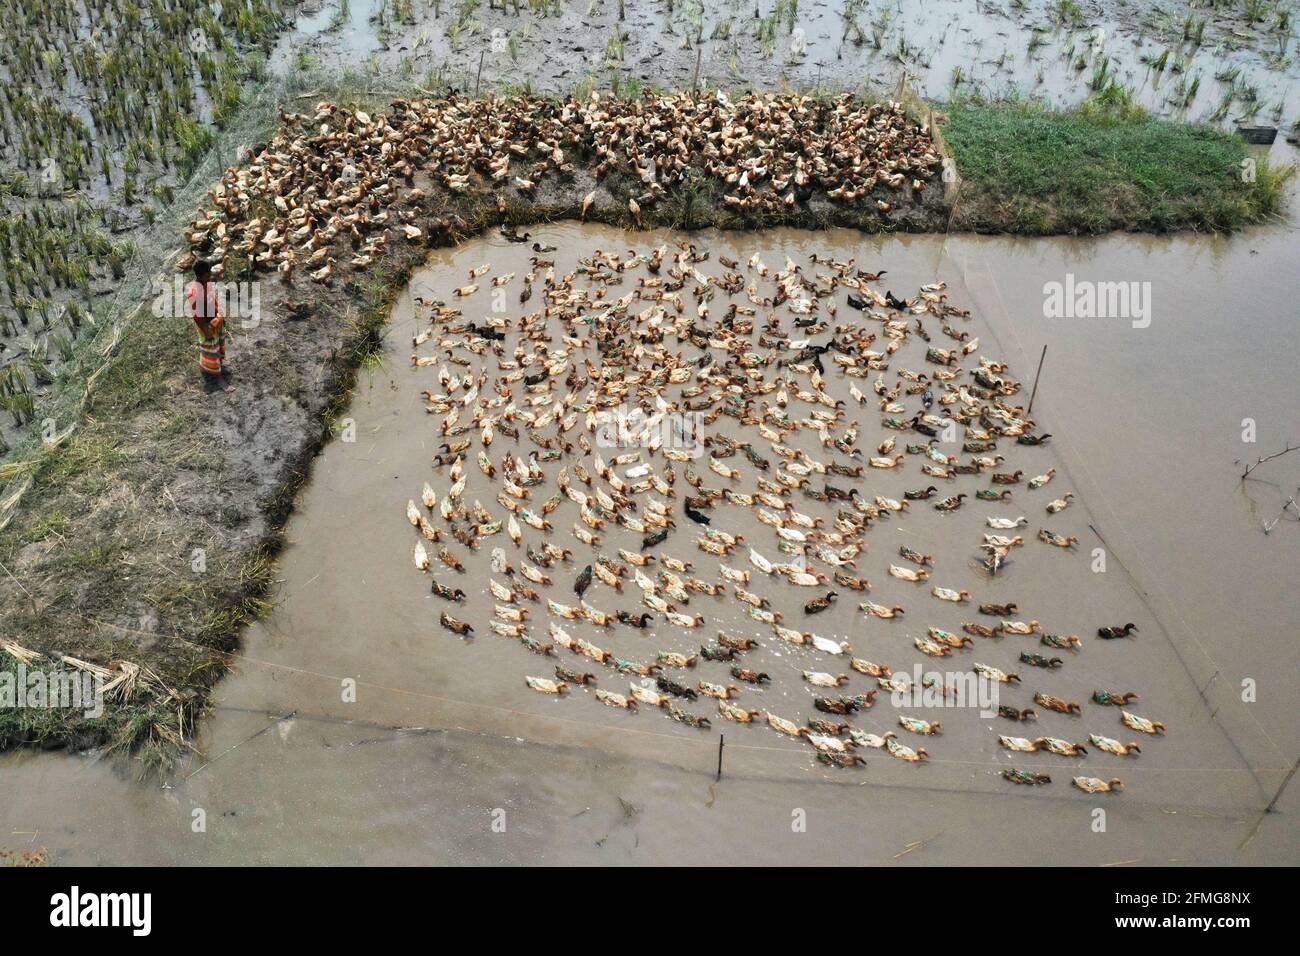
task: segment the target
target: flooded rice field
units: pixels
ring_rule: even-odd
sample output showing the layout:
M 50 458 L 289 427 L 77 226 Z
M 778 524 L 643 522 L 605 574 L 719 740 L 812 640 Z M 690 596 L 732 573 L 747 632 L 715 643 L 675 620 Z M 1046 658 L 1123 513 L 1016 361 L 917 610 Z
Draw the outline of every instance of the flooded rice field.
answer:
M 983 2 L 979 0 L 868 4 L 860 0 L 675 2 L 483 4 L 477 2 L 399 6 L 379 0 L 304 3 L 270 61 L 272 71 L 291 77 L 345 69 L 374 81 L 416 80 L 434 91 L 447 83 L 465 92 L 516 87 L 523 76 L 537 92 L 566 93 L 585 81 L 624 87 L 682 88 L 696 81 L 708 87 L 893 88 L 904 75 L 921 96 L 939 100 L 971 92 L 1039 96 L 1055 107 L 1072 105 L 1114 83 L 1160 116 L 1225 123 L 1294 121 L 1300 88 L 1289 5 L 1216 4 L 1212 11 L 1192 2 L 1151 5 L 1120 0 Z
M 276 612 L 251 631 L 193 757 L 165 782 L 136 783 L 108 760 L 23 753 L 0 756 L 0 827 L 49 847 L 57 862 L 1029 862 L 1295 862 L 1293 839 L 1261 810 L 1281 783 L 1299 734 L 1284 678 L 1295 673 L 1298 608 L 1289 591 L 1300 548 L 1294 520 L 1262 533 L 1299 481 L 1285 457 L 1238 482 L 1244 464 L 1281 449 L 1294 434 L 1295 283 L 1288 231 L 1254 232 L 1236 240 L 1115 238 L 1094 242 L 869 237 L 847 232 L 671 235 L 562 224 L 533 230 L 527 244 L 494 235 L 433 256 L 394 312 L 385 362 L 364 378 L 289 525 Z M 772 428 L 787 372 L 785 415 L 802 422 L 845 402 L 832 439 L 856 422 L 861 459 L 823 445 L 812 428 L 781 435 L 789 460 L 742 418 L 715 413 L 702 457 L 677 462 L 643 447 L 602 447 L 581 413 L 566 434 L 574 453 L 537 464 L 546 477 L 523 503 L 551 524 L 543 533 L 520 518 L 522 547 L 495 533 L 473 551 L 451 538 L 438 510 L 453 481 L 433 460 L 444 441 L 469 439 L 462 502 L 504 522 L 502 454 L 538 455 L 520 418 L 538 392 L 512 382 L 520 443 L 498 428 L 489 452 L 499 472 L 490 481 L 476 465 L 480 434 L 440 435 L 447 409 L 427 410 L 447 354 L 468 360 L 486 404 L 510 368 L 459 347 L 466 336 L 443 329 L 413 349 L 436 300 L 462 311 L 451 323 L 512 319 L 503 361 L 513 362 L 519 317 L 546 309 L 541 264 L 532 301 L 518 301 L 534 256 L 552 260 L 561 279 L 600 250 L 622 259 L 667 248 L 660 278 L 669 284 L 681 241 L 710 256 L 685 265 L 705 277 L 736 273 L 762 300 L 790 261 L 826 294 L 806 316 L 685 275 L 682 314 L 715 329 L 733 304 L 754 310 L 753 353 L 770 312 L 779 318 L 778 340 L 875 333 L 880 369 L 851 378 L 827 351 L 823 386 L 831 404 L 814 403 L 812 360 L 762 366 L 735 398 Z M 635 711 L 601 706 L 592 689 L 573 686 L 557 698 L 530 690 L 524 676 L 554 677 L 555 665 L 597 674 L 596 687 L 626 695 L 641 679 L 557 647 L 545 657 L 494 631 L 490 579 L 515 590 L 545 544 L 568 550 L 528 607 L 527 635 L 551 644 L 550 622 L 624 659 L 649 665 L 663 652 L 694 655 L 720 633 L 759 640 L 734 665 L 770 675 L 759 687 L 730 675 L 731 663 L 704 661 L 662 673 L 691 689 L 702 681 L 741 688 L 732 704 L 762 712 L 749 726 L 724 719 L 711 698 L 674 701 L 713 725 L 693 729 L 645 702 Z M 922 393 L 898 395 L 903 411 L 882 410 L 872 383 L 907 385 L 901 369 L 928 376 L 937 416 L 956 412 L 926 348 L 955 349 L 979 339 L 953 369 L 996 359 L 1023 387 L 1004 401 L 1026 406 L 1042 346 L 1049 346 L 1031 418 L 1050 441 L 1034 448 L 999 438 L 997 467 L 946 479 L 922 474 L 924 434 L 881 427 L 884 416 L 906 421 L 922 410 Z M 754 566 L 749 547 L 776 565 L 792 560 L 758 509 L 735 498 L 809 460 L 850 464 L 902 454 L 897 468 L 863 467 L 861 477 L 811 474 L 806 487 L 854 490 L 856 501 L 816 501 L 791 488 L 785 509 L 824 519 L 817 530 L 863 540 L 845 573 L 872 582 L 864 593 L 833 582 L 808 588 Z M 627 494 L 670 504 L 675 527 L 663 542 L 643 547 L 644 533 L 606 519 L 597 549 L 574 538 L 581 507 L 568 497 L 542 516 L 563 467 L 580 495 L 618 490 L 599 476 L 586 486 L 576 469 L 636 452 L 654 471 L 639 481 L 674 473 L 672 487 Z M 851 658 L 888 665 L 896 674 L 968 672 L 975 662 L 1020 675 L 1020 684 L 997 685 L 1001 704 L 1039 712 L 1024 724 L 931 700 L 900 707 Z M 845 655 L 789 642 L 733 595 L 668 595 L 662 560 L 638 569 L 618 549 L 691 561 L 680 577 L 719 581 L 719 565 L 751 572 L 745 590 L 769 599 L 783 626 L 853 646 Z M 930 753 L 916 764 L 861 745 L 865 766 L 824 766 L 812 745 L 766 727 L 767 712 L 797 723 L 826 718 Z M 963 315 L 916 315 L 872 305 L 910 330 L 893 340 L 826 279 L 838 269 L 888 272 L 868 288 L 911 299 L 925 286 Z M 1048 634 L 1080 636 L 1079 649 L 1044 647 L 1039 633 L 981 637 L 941 658 L 925 655 L 916 642 L 1004 618 L 978 614 L 977 604 L 1013 602 Z M 598 550 L 629 570 L 618 592 L 597 578 L 583 596 L 593 609 L 652 614 L 647 630 L 558 618 L 545 602 L 579 606 L 572 582 Z M 1124 315 L 1044 317 L 1051 282 L 1075 289 L 1118 277 L 1136 284 Z M 575 275 L 574 289 L 607 290 L 578 311 L 627 296 L 630 318 L 655 307 L 653 278 L 644 265 Z M 583 377 L 602 365 L 591 334 L 548 318 L 546 347 L 573 351 L 548 392 L 557 403 L 571 371 Z M 745 540 L 722 558 L 696 547 L 705 529 L 683 516 L 692 470 L 703 489 L 731 490 L 707 509 L 710 530 Z M 430 594 L 430 576 L 413 567 L 409 499 L 443 535 L 427 548 L 432 578 L 466 592 L 463 605 Z M 1092 702 L 1094 690 L 1140 693 L 1125 709 L 1168 725 L 1157 737 L 1123 727 L 1119 708 Z M 938 493 L 851 532 L 834 529 L 844 519 L 933 484 Z M 998 735 L 1084 743 L 1085 756 L 1008 752 Z M 687 628 L 640 604 L 639 569 L 680 612 L 704 619 Z M 984 534 L 1024 535 L 995 576 L 980 567 Z M 723 367 L 726 349 L 667 336 L 664 347 L 694 373 L 705 350 Z M 813 700 L 875 691 L 874 705 L 844 717 L 818 711 Z M 810 545 L 809 571 L 833 574 L 822 542 L 793 519 L 783 526 Z M 1089 795 L 1070 787 L 1071 776 L 1123 779 L 1123 792 Z M 920 569 L 899 547 L 934 557 L 928 582 L 900 580 L 889 567 Z M 1099 752 L 1092 735 L 1141 744 L 1140 757 Z M 1010 767 L 1052 776 L 1050 784 L 1017 787 L 999 774 Z M 1037 692 L 1081 704 L 1081 714 L 1056 713 L 1033 700 Z M 751 441 L 766 471 L 740 452 L 715 458 L 729 440 Z M 898 726 L 900 714 L 943 724 L 931 737 Z M 847 675 L 840 689 L 811 686 L 803 671 Z M 438 624 L 444 611 L 475 628 L 464 640 Z M 1068 551 L 1038 539 L 1040 527 L 1079 539 Z M 906 609 L 892 621 L 863 614 L 861 602 Z M 1138 633 L 1102 641 L 1097 628 L 1130 622 Z M 808 616 L 800 605 L 836 590 L 830 609 Z M 1023 528 L 994 530 L 986 518 L 1025 515 Z M 972 593 L 965 604 L 936 599 L 932 586 Z M 976 500 L 975 489 L 1011 489 L 1011 501 Z M 439 562 L 443 545 L 466 565 L 460 574 Z M 1034 667 L 1021 654 L 1061 658 L 1059 668 Z M 418 505 L 426 481 L 438 496 L 433 513 Z M 961 507 L 944 513 L 932 504 L 964 491 Z M 936 446 L 967 464 L 961 439 Z M 1000 487 L 988 475 L 1020 472 L 1020 483 Z M 1046 504 L 1071 492 L 1070 507 L 1048 515 Z M 497 545 L 515 573 L 492 571 Z M 799 331 L 795 319 L 829 323 L 830 329 Z M 1049 484 L 1030 491 L 1025 480 L 1055 471 Z M 699 317 L 695 287 L 712 290 Z M 714 780 L 723 733 L 723 778 Z M 1247 418 L 1258 441 L 1242 442 Z

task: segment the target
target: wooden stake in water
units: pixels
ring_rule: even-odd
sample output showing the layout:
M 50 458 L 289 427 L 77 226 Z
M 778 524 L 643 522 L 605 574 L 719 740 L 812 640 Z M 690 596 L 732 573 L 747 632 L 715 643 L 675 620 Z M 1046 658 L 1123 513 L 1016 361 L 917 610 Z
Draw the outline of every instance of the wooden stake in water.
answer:
M 1042 350 L 1031 393 L 1031 397 L 1027 414 L 1032 412 L 1033 405 L 1037 390 L 1039 379 L 1045 358 L 1047 347 L 1045 344 Z
M 1282 782 L 1278 790 L 1266 808 L 1264 812 L 1269 813 L 1273 812 L 1278 800 L 1287 787 L 1290 781 L 1300 767 L 1300 758 L 1295 763 Z
M 722 771 L 723 751 L 725 739 L 725 735 L 721 734 L 719 741 L 718 760 L 717 771 L 715 781 L 720 781 Z
M 1260 814 L 1250 832 L 1237 849 L 1242 849 L 1252 841 L 1264 819 L 1274 811 L 1275 806 L 1300 766 L 1300 759 L 1297 759 L 1267 806 Z

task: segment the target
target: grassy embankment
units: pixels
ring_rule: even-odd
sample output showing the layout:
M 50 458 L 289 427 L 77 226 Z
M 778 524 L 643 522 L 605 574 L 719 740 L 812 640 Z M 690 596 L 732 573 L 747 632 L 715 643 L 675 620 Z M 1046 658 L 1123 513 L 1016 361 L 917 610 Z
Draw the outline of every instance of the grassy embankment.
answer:
M 1053 113 L 1032 102 L 963 100 L 949 105 L 942 130 L 963 182 L 952 223 L 954 229 L 1027 235 L 1099 234 L 1114 230 L 1161 232 L 1179 230 L 1232 231 L 1279 214 L 1291 168 L 1276 169 L 1257 159 L 1251 179 L 1242 163 L 1252 155 L 1241 137 L 1212 127 L 1156 119 L 1122 100 L 1112 103 L 1096 98 L 1073 110 Z
M 136 264 L 136 283 L 79 359 L 60 375 L 56 441 L 17 447 L 0 469 L 0 637 L 47 656 L 31 666 L 63 668 L 59 653 L 100 665 L 127 659 L 156 674 L 93 721 L 68 710 L 0 710 L 0 748 L 106 745 L 142 756 L 147 767 L 164 764 L 181 750 L 245 625 L 269 609 L 281 532 L 313 458 L 348 402 L 356 371 L 378 356 L 390 304 L 425 253 L 419 246 L 398 246 L 384 263 L 331 288 L 284 289 L 265 281 L 260 349 L 236 342 L 241 390 L 226 407 L 199 396 L 189 324 L 155 320 L 147 308 L 144 280 L 171 261 L 156 244 L 152 260 Z M 953 103 L 944 130 L 964 181 L 952 223 L 962 228 L 1039 234 L 1054 231 L 1097 232 L 1109 229 L 1234 228 L 1276 212 L 1283 177 L 1260 166 L 1256 184 L 1242 183 L 1238 174 L 1245 149 L 1233 136 L 1094 107 L 1051 115 L 1026 104 Z M 940 229 L 949 216 L 942 210 L 895 224 L 825 203 L 778 221 L 748 220 L 725 208 L 703 181 L 671 196 L 641 217 L 642 226 L 753 228 L 771 226 Z M 533 202 L 510 200 L 502 212 L 491 194 L 437 198 L 430 213 L 461 217 L 455 242 L 494 226 L 577 216 L 582 188 Z M 231 154 L 228 136 L 199 171 L 163 232 L 174 236 Z M 631 227 L 625 204 L 636 183 L 611 176 L 587 218 Z M 239 125 L 247 142 L 260 140 L 274 123 L 276 95 L 251 100 Z M 286 321 L 289 294 L 310 299 L 316 307 L 310 321 Z M 14 671 L 18 660 L 0 647 L 0 670 Z M 241 454 L 248 441 L 265 454 L 250 462 Z M 192 568 L 196 549 L 206 557 L 201 573 Z M 249 422 L 275 433 L 268 443 Z

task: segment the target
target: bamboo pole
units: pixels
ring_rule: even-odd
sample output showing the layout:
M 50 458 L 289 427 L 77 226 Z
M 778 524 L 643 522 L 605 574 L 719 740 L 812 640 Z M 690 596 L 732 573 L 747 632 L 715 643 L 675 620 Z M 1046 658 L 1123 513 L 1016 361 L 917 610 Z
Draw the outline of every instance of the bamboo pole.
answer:
M 1041 373 L 1047 350 L 1047 345 L 1044 344 L 1036 372 L 1027 414 L 1031 414 L 1039 382 L 1039 377 Z

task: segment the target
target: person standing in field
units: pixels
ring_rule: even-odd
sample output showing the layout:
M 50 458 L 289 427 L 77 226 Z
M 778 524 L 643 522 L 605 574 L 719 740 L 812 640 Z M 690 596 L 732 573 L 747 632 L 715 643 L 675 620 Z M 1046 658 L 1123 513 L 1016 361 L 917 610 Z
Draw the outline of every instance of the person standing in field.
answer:
M 204 383 L 205 392 L 211 394 L 218 391 L 233 392 L 235 387 L 230 380 L 232 376 L 225 362 L 227 340 L 219 293 L 211 278 L 211 265 L 207 262 L 199 259 L 194 266 L 195 280 L 186 291 L 187 310 L 199 330 L 199 361 Z

